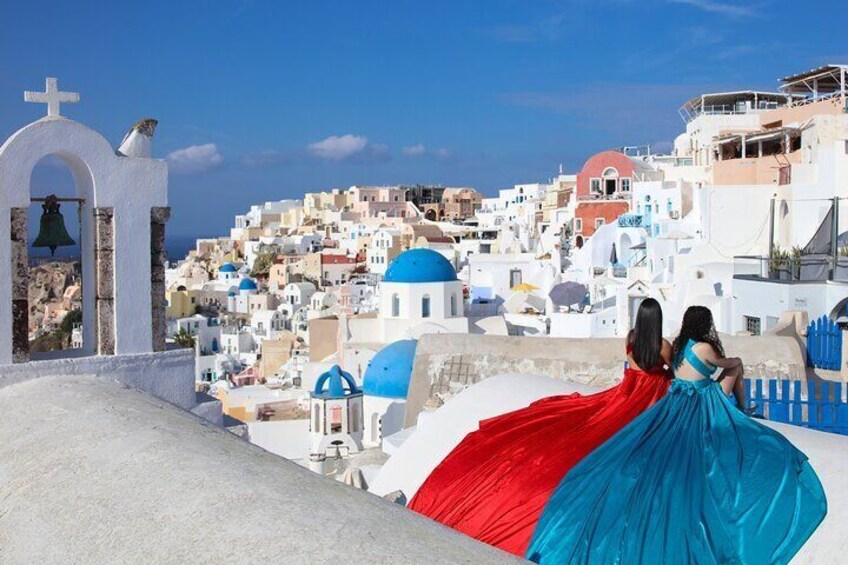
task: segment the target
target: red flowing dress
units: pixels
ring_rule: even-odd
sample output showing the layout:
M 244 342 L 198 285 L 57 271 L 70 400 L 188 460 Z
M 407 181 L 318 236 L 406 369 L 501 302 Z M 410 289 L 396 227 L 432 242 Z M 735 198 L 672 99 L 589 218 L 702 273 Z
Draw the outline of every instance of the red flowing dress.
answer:
M 607 390 L 586 397 L 576 393 L 545 398 L 525 408 L 482 421 L 478 430 L 468 434 L 462 441 L 433 471 L 409 503 L 409 508 L 490 545 L 523 557 L 543 508 L 562 479 L 575 464 L 662 397 L 670 385 L 671 375 L 661 367 L 647 372 L 626 367 L 622 382 Z

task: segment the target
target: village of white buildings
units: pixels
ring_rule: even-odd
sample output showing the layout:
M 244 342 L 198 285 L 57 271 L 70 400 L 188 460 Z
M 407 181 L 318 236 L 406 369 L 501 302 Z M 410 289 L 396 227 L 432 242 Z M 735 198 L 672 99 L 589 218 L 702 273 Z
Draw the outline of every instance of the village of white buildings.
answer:
M 623 344 L 641 301 L 650 296 L 662 303 L 666 335 L 673 336 L 688 305 L 709 306 L 730 350 L 744 351 L 751 378 L 844 381 L 846 362 L 827 369 L 808 366 L 808 324 L 823 316 L 840 328 L 848 323 L 848 179 L 848 65 L 833 64 L 781 78 L 773 91 L 695 92 L 681 106 L 681 132 L 664 154 L 635 144 L 588 155 L 578 171 L 553 164 L 544 183 L 534 178 L 488 197 L 468 186 L 353 186 L 306 193 L 303 197 L 255 204 L 235 218 L 229 234 L 199 241 L 186 258 L 164 257 L 164 238 L 168 219 L 166 163 L 152 158 L 153 133 L 150 123 L 133 128 L 116 154 L 97 133 L 59 115 L 59 110 L 17 132 L 0 150 L 0 192 L 6 212 L 0 220 L 0 261 L 21 261 L 15 211 L 29 205 L 27 172 L 43 154 L 59 154 L 74 171 L 80 193 L 92 211 L 82 223 L 82 284 L 62 299 L 83 306 L 74 341 L 76 355 L 40 360 L 20 337 L 21 311 L 27 307 L 18 274 L 3 278 L 1 316 L 14 330 L 0 342 L 0 361 L 11 369 L 2 378 L 32 383 L 20 368 L 39 374 L 106 375 L 202 417 L 261 448 L 320 474 L 402 501 L 436 463 L 480 419 L 515 408 L 560 389 L 541 381 L 605 385 L 620 379 Z M 809 454 L 846 447 L 841 437 L 798 427 L 792 440 Z M 332 497 L 304 474 L 293 475 L 286 488 L 312 490 L 314 510 Z M 210 461 L 206 477 L 224 469 L 248 469 L 231 459 Z M 475 544 L 468 547 L 469 559 L 497 560 Z M 55 391 L 55 384 L 33 392 L 32 404 Z M 344 501 L 345 512 L 379 512 L 364 503 L 358 511 Z M 280 467 L 275 488 L 293 471 Z M 368 514 L 359 520 L 390 521 L 385 515 Z M 828 530 L 836 547 L 846 537 Z M 405 536 L 446 536 L 435 530 Z M 830 472 L 816 467 L 826 483 Z

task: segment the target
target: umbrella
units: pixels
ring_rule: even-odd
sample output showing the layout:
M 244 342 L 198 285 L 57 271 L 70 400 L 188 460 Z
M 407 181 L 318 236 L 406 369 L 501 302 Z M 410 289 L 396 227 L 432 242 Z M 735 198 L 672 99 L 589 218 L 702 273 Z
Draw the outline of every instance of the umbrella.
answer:
M 554 286 L 548 294 L 554 304 L 558 306 L 569 306 L 583 302 L 588 294 L 588 289 L 585 285 L 572 281 L 568 281 Z
M 612 245 L 610 257 L 610 263 L 613 265 L 617 265 L 618 261 L 616 246 L 614 242 Z
M 523 291 L 526 292 L 531 292 L 539 289 L 537 287 L 528 283 L 521 283 L 511 288 L 512 291 L 517 292 Z

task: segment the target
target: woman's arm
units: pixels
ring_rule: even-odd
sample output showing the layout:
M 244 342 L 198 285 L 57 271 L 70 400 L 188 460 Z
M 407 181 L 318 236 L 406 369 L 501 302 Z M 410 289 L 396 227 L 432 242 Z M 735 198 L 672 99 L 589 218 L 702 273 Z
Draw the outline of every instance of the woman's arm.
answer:
M 661 357 L 663 361 L 666 366 L 671 367 L 672 363 L 672 352 L 673 348 L 670 342 L 663 338 L 661 348 Z
M 724 368 L 733 368 L 742 365 L 742 360 L 738 357 L 720 357 L 716 352 L 712 346 L 708 344 L 704 344 L 701 352 L 704 360 L 717 367 Z

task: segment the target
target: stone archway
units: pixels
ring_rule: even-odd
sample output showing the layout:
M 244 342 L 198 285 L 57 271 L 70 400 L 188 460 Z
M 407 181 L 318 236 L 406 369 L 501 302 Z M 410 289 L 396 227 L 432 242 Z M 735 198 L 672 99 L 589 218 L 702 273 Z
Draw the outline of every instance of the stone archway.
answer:
M 81 247 L 85 281 L 83 291 L 85 343 L 97 345 L 90 353 L 107 354 L 142 353 L 164 348 L 164 267 L 161 262 L 164 256 L 164 225 L 167 220 L 167 164 L 162 160 L 118 155 L 105 138 L 81 124 L 59 116 L 57 107 L 50 106 L 49 115 L 18 130 L 0 146 L 0 267 L 0 302 L 0 365 L 28 360 L 28 332 L 19 328 L 26 325 L 28 289 L 27 215 L 31 194 L 31 174 L 37 162 L 47 155 L 59 156 L 70 168 L 79 198 L 85 199 Z M 46 103 L 51 104 L 49 79 Z

